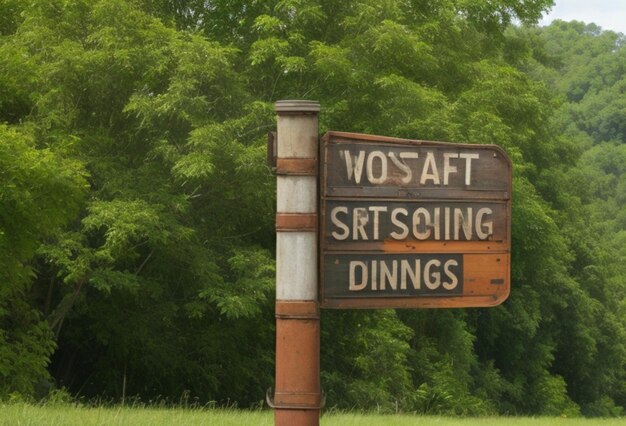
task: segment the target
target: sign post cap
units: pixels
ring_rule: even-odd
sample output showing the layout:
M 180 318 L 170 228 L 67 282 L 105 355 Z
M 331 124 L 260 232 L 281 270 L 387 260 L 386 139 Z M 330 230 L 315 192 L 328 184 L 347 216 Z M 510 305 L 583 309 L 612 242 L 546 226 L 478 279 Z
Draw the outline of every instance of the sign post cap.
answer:
M 281 113 L 318 113 L 320 110 L 320 105 L 318 101 L 304 100 L 280 100 L 275 103 L 275 111 L 280 114 Z

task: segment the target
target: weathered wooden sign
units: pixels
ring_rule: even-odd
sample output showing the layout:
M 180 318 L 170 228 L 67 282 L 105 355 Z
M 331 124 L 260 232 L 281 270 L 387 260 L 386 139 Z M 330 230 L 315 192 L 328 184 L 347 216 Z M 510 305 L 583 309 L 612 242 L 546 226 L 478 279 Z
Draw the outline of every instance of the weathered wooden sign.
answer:
M 321 153 L 320 221 L 321 305 L 328 308 L 480 307 L 497 305 L 506 299 L 510 290 L 511 162 L 498 146 L 408 140 L 377 136 L 336 132 L 329 132 L 322 138 Z

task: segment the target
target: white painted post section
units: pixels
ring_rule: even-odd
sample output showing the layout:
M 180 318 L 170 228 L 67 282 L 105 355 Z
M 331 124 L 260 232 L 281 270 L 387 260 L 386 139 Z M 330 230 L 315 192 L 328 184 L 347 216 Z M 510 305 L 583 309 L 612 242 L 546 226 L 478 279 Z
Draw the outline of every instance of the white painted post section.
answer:
M 319 103 L 314 101 L 287 100 L 276 102 L 277 122 L 277 157 L 276 162 L 277 184 L 277 214 L 276 218 L 277 238 L 276 329 L 276 384 L 273 402 L 267 399 L 275 409 L 275 425 L 319 425 L 321 398 L 319 375 L 319 314 L 318 291 L 318 188 L 318 166 L 319 144 L 318 123 Z
M 317 236 L 315 232 L 277 232 L 277 275 L 276 300 L 317 300 L 318 287 L 317 268 Z M 278 159 L 316 159 L 318 155 L 318 116 L 314 115 L 279 116 L 277 130 Z M 317 176 L 279 175 L 277 181 L 277 213 L 317 214 Z M 279 111 L 279 101 L 275 107 Z M 285 106 L 280 104 L 281 110 Z

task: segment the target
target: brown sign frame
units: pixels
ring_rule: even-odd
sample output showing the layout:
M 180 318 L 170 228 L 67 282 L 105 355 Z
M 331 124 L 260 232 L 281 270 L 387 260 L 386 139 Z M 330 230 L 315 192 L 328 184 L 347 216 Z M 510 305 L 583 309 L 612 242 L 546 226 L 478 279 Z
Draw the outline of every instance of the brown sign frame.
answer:
M 320 276 L 320 303 L 322 308 L 437 308 L 490 307 L 502 303 L 510 294 L 512 163 L 499 146 L 402 139 L 382 136 L 330 131 L 322 137 L 320 147 L 320 216 L 319 220 Z M 441 277 L 446 272 L 455 290 L 446 291 L 428 282 L 433 267 Z M 357 216 L 369 206 L 376 218 L 365 225 L 357 223 Z M 479 216 L 487 217 L 489 211 L 492 229 L 489 235 L 480 228 Z M 389 238 L 390 210 L 394 216 L 396 239 Z M 433 176 L 436 156 L 440 170 L 445 157 L 446 172 Z M 377 272 L 377 265 L 395 276 L 385 284 L 382 272 Z M 354 292 L 346 290 L 348 272 L 354 288 L 365 287 Z M 401 168 L 383 165 L 385 154 Z M 380 275 L 382 284 L 367 278 L 368 270 L 371 277 Z M 410 221 L 411 214 L 415 222 L 399 226 L 401 220 Z M 410 229 L 414 232 L 404 239 L 401 233 Z M 343 206 L 331 213 L 328 206 Z M 418 182 L 417 170 L 421 164 L 422 174 Z M 404 165 L 414 165 L 414 175 Z M 346 259 L 353 259 L 348 269 Z M 405 275 L 412 279 L 409 286 Z M 355 169 L 357 161 L 363 167 Z M 381 211 L 387 212 L 387 216 L 379 215 Z

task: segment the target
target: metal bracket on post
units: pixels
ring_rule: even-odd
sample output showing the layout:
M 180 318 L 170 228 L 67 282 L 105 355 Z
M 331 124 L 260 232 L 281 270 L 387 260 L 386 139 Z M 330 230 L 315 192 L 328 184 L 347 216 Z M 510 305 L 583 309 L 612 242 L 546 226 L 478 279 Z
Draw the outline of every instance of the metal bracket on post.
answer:
M 284 393 L 279 395 L 278 393 L 275 394 L 270 387 L 266 393 L 266 401 L 269 407 L 273 408 L 299 410 L 319 410 L 325 407 L 326 400 L 326 396 L 323 391 L 319 394 L 294 394 L 296 393 L 288 394 Z M 272 396 L 272 395 L 276 395 L 276 402 Z
M 277 155 L 277 151 L 276 138 L 277 140 L 276 132 L 269 132 L 267 136 L 268 136 L 267 145 L 267 164 L 270 169 L 275 173 L 277 164 L 276 165 Z

